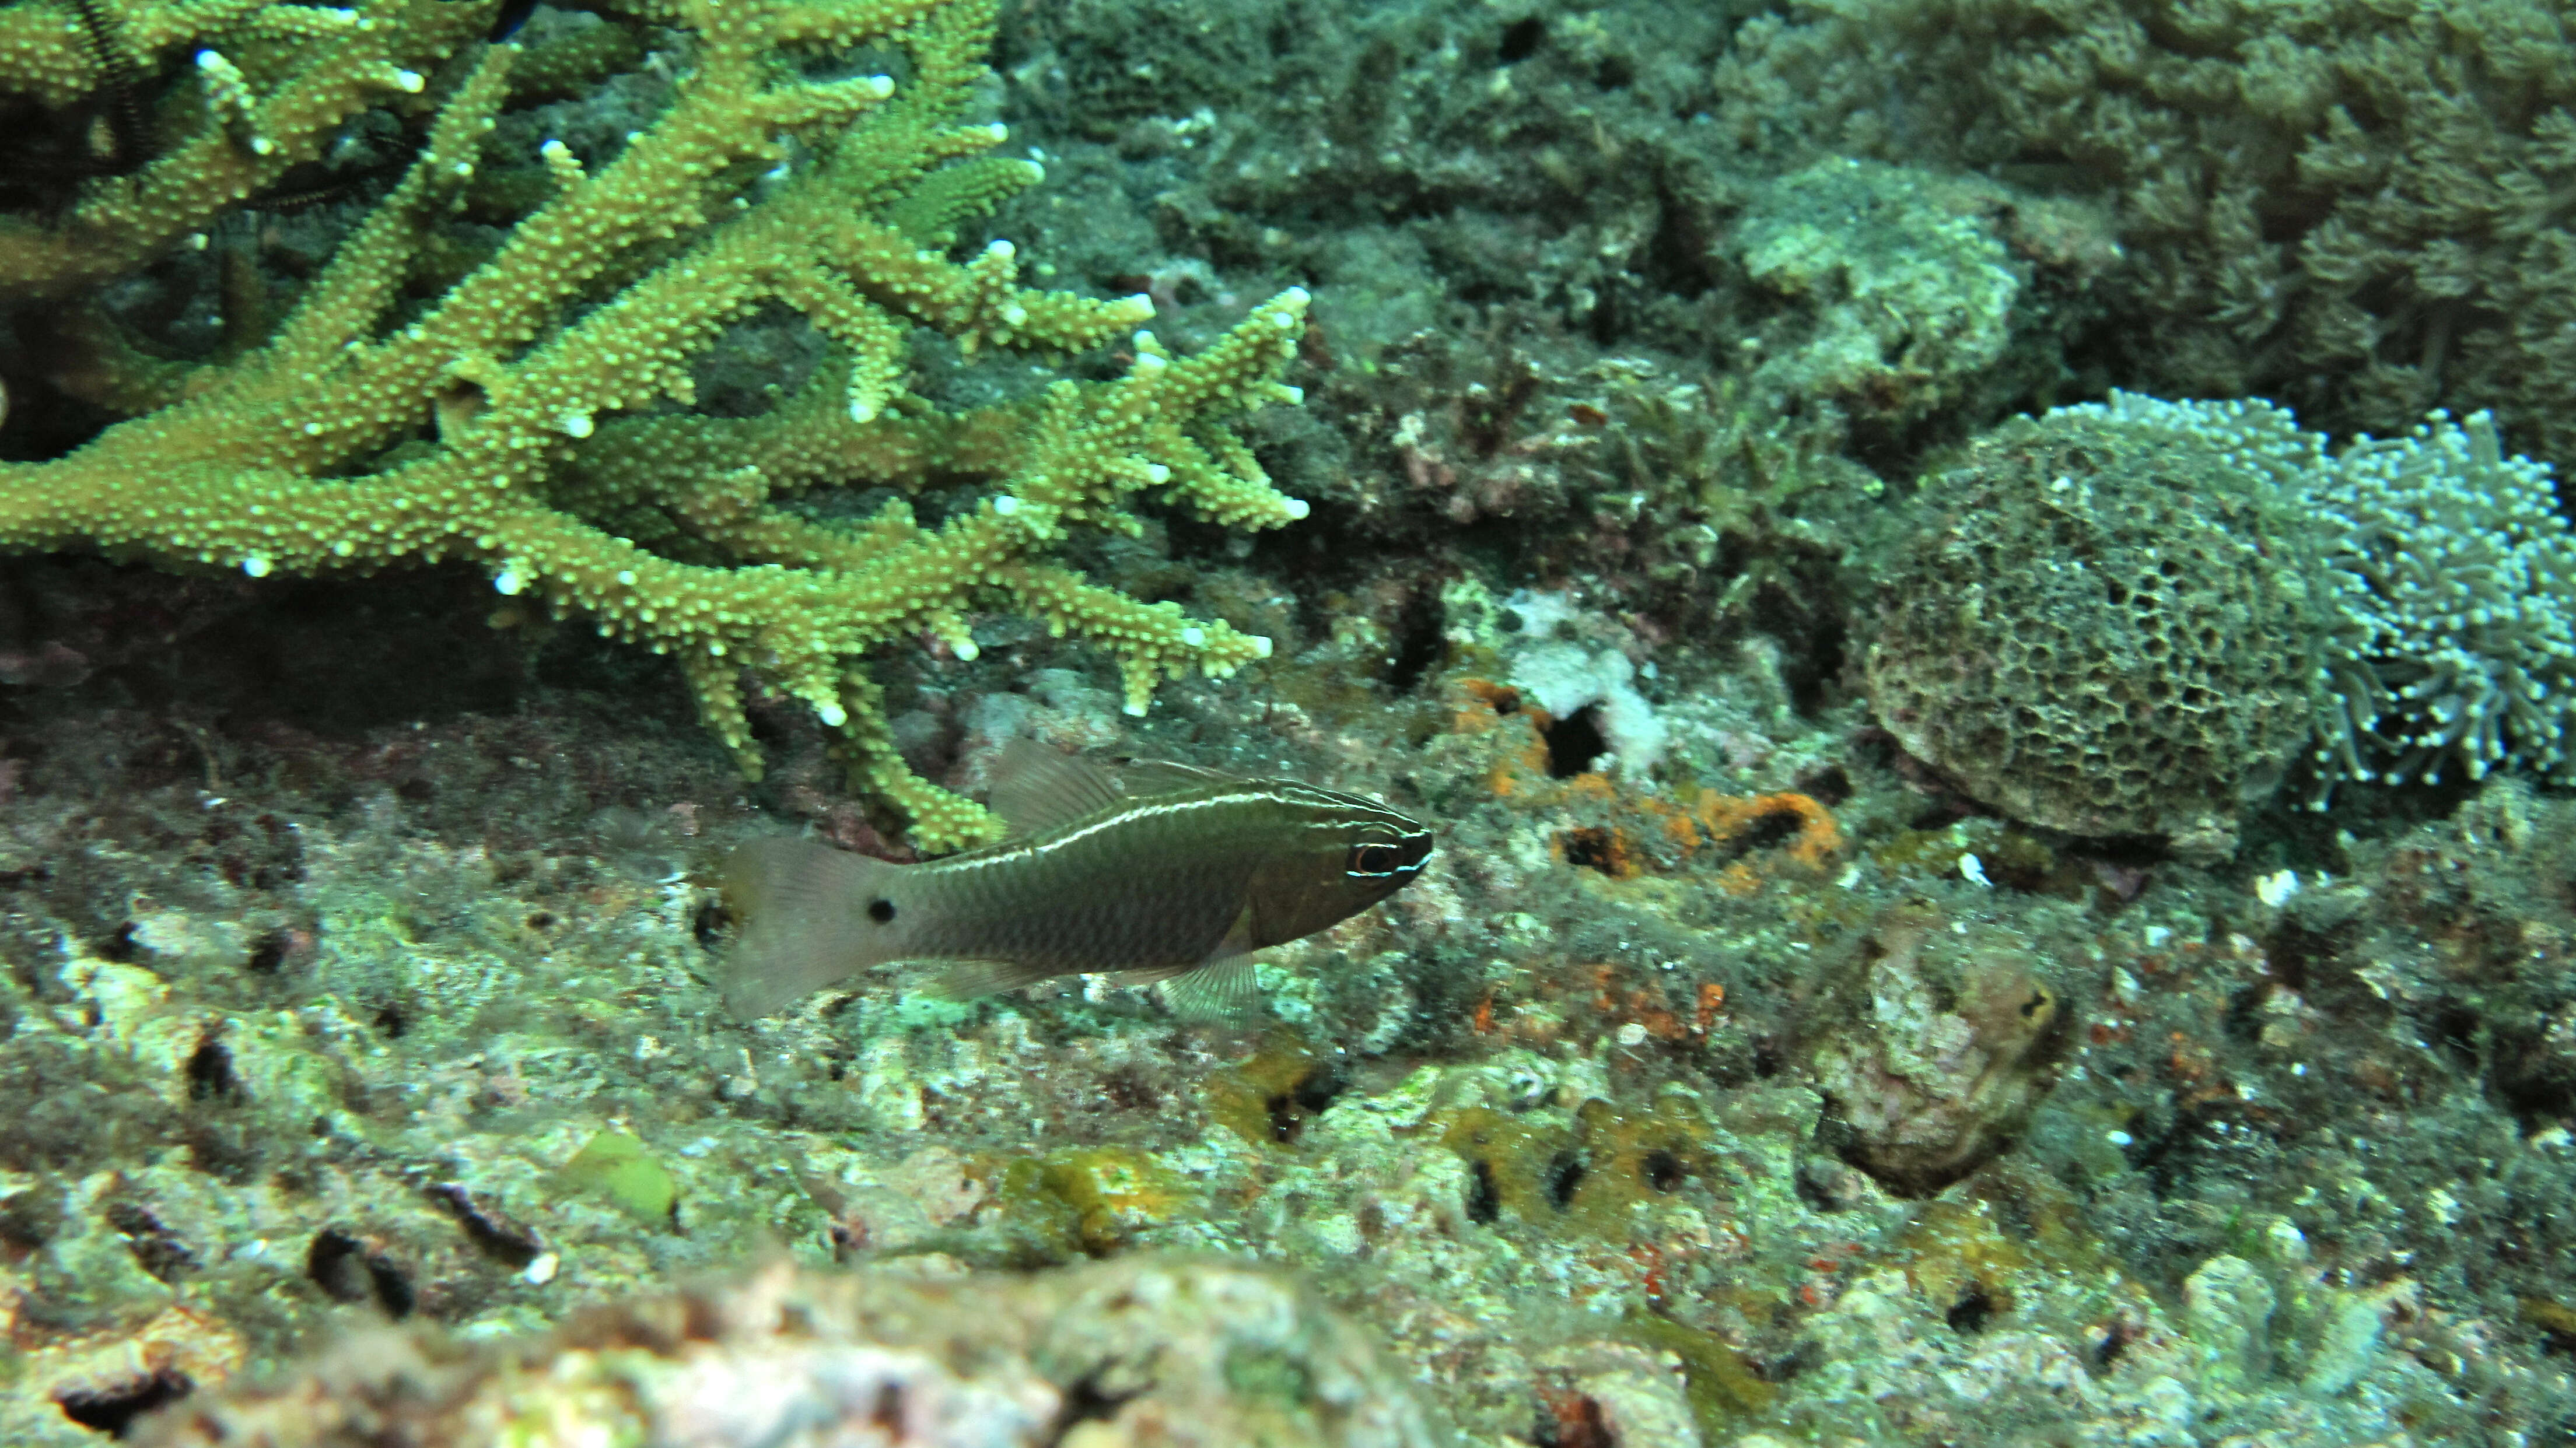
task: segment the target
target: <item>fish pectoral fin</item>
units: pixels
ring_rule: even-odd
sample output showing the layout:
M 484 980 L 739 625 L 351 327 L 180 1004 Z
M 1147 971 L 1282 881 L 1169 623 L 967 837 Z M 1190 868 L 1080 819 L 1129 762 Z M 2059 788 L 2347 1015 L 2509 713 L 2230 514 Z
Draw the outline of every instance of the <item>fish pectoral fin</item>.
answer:
M 1205 1021 L 1228 1021 L 1240 1018 L 1256 1006 L 1259 1000 L 1254 960 L 1250 954 L 1235 954 L 1211 960 L 1165 981 L 1160 987 L 1167 1006 L 1182 1019 Z
M 938 968 L 928 986 L 932 993 L 951 1000 L 965 1000 L 1026 986 L 1061 973 L 1047 967 L 1000 959 L 951 959 L 917 961 L 912 963 Z

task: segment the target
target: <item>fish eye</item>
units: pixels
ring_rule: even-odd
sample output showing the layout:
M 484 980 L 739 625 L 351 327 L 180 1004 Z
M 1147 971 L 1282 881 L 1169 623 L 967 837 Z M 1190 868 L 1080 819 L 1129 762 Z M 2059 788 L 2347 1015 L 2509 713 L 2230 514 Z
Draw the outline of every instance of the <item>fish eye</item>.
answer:
M 1346 875 L 1377 877 L 1395 873 L 1399 864 L 1399 855 L 1394 846 L 1382 843 L 1362 843 L 1351 848 L 1346 866 Z

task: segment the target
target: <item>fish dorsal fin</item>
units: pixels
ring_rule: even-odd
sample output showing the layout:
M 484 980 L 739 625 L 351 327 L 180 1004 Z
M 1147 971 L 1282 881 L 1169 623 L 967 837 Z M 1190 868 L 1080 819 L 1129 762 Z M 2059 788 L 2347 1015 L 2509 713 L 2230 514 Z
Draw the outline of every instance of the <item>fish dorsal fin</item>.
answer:
M 1110 764 L 1068 755 L 1028 738 L 1016 738 L 1006 743 L 993 770 L 988 802 L 1016 836 L 1042 834 L 1138 799 L 1227 783 L 1231 776 L 1193 766 L 1159 762 Z
M 1067 755 L 1029 738 L 1014 738 L 1005 745 L 993 769 L 988 803 L 1016 836 L 1043 834 L 1125 802 L 1116 773 L 1097 762 Z
M 1123 796 L 1129 800 L 1238 783 L 1234 776 L 1206 768 L 1172 761 L 1122 761 L 1112 767 Z

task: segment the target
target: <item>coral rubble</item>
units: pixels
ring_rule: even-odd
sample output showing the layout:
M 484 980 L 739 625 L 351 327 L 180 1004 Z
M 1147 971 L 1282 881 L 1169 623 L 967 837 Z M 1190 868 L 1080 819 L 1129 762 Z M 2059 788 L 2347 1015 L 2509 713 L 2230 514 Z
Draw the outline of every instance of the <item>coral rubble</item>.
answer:
M 225 1394 L 160 1418 L 137 1441 L 172 1448 L 234 1444 L 305 1448 L 365 1437 L 442 1443 L 559 1441 L 559 1435 L 700 1448 L 810 1441 L 906 1448 L 1112 1448 L 1116 1445 L 1222 1448 L 1299 1444 L 1335 1448 L 1428 1448 L 1436 1442 L 1408 1386 L 1360 1334 L 1282 1278 L 1254 1267 L 1143 1258 L 1003 1281 L 887 1270 L 837 1275 L 774 1267 L 731 1286 L 641 1298 L 593 1309 L 542 1340 L 462 1345 L 379 1333 L 344 1346 L 302 1374 Z

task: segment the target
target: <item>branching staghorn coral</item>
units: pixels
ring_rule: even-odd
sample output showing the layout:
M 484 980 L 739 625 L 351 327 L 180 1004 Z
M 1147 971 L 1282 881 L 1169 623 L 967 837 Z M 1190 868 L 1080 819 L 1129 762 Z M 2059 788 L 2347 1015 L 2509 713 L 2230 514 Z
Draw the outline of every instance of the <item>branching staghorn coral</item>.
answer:
M 131 272 L 320 156 L 350 117 L 387 100 L 422 96 L 428 73 L 490 26 L 492 6 L 444 0 L 383 0 L 358 8 L 233 0 L 34 0 L 0 9 L 0 91 L 60 113 L 151 73 L 165 56 L 182 55 L 199 95 L 185 133 L 160 138 L 156 156 L 118 158 L 139 165 L 131 176 L 93 177 L 62 219 L 0 215 L 0 295 L 61 298 Z M 12 136 L 22 155 L 29 138 Z
M 90 547 L 173 566 L 237 567 L 254 576 L 370 570 L 398 562 L 471 559 L 507 594 L 533 595 L 679 660 L 710 723 L 754 774 L 742 681 L 802 699 L 843 736 L 855 783 L 909 813 L 917 840 L 936 848 L 989 835 L 983 812 L 916 777 L 897 755 L 861 656 L 879 644 L 926 633 L 971 659 L 968 609 L 997 601 L 1106 648 L 1123 662 L 1129 712 L 1142 712 L 1155 681 L 1194 668 L 1219 676 L 1268 653 L 1269 642 L 1095 585 L 1043 556 L 1075 527 L 1134 531 L 1130 495 L 1161 487 L 1228 527 L 1276 527 L 1307 511 L 1272 488 L 1226 415 L 1297 394 L 1273 380 L 1299 335 L 1306 296 L 1291 290 L 1188 359 L 1135 331 L 1132 368 L 1112 383 L 1057 382 L 1033 397 L 950 414 L 905 389 L 910 334 L 932 328 L 963 348 L 1071 352 L 1128 335 L 1151 305 L 1021 289 L 1007 241 L 957 264 L 940 253 L 961 224 L 1040 176 L 1035 164 L 988 155 L 1002 130 L 963 119 L 992 34 L 994 0 L 642 0 L 618 12 L 696 32 L 669 108 L 595 170 L 558 143 L 540 148 L 556 192 L 442 296 L 410 307 L 404 285 L 424 237 L 465 200 L 510 84 L 510 45 L 462 62 L 419 156 L 260 349 L 182 379 L 176 401 L 122 422 L 62 459 L 0 465 L 0 548 Z M 768 304 L 794 309 L 835 347 L 835 363 L 770 412 L 749 418 L 695 416 L 691 363 L 730 325 Z M 957 473 L 994 478 L 990 496 L 932 529 L 899 499 L 857 527 L 832 526 L 781 504 L 801 491 L 852 482 L 912 489 Z M 902 53 L 904 78 L 817 71 L 818 62 L 862 48 Z M 417 0 L 393 0 L 361 14 L 407 17 Z

